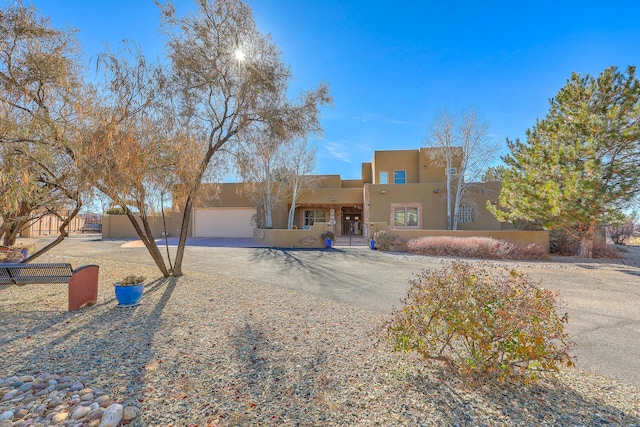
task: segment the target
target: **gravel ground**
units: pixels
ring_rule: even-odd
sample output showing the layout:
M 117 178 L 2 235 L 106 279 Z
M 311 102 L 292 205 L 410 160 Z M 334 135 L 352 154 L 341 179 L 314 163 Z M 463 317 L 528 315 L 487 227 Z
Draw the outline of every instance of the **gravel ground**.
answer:
M 98 305 L 67 313 L 65 285 L 0 286 L 0 378 L 47 373 L 82 378 L 85 387 L 101 390 L 121 405 L 137 407 L 137 415 L 128 425 L 141 426 L 269 425 L 280 426 L 368 425 L 548 426 L 640 425 L 640 389 L 573 369 L 564 370 L 555 378 L 545 378 L 535 386 L 473 383 L 436 366 L 426 366 L 410 355 L 392 354 L 376 337 L 376 328 L 386 316 L 349 305 L 267 285 L 189 272 L 184 278 L 148 280 L 141 306 L 130 308 L 117 308 L 111 283 L 130 272 L 158 278 L 155 268 L 129 263 L 77 258 L 73 266 L 94 263 L 101 265 Z M 45 254 L 39 262 L 64 262 L 63 258 Z M 0 415 L 17 404 L 0 400 Z M 8 425 L 29 425 L 21 420 Z

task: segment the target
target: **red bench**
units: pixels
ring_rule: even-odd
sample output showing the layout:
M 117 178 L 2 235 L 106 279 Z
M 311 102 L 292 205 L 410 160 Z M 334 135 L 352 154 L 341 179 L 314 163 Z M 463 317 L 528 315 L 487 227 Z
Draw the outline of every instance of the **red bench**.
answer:
M 84 305 L 93 305 L 97 303 L 98 278 L 99 266 L 95 265 L 86 265 L 73 270 L 69 263 L 28 264 L 20 263 L 0 263 L 0 284 L 43 284 L 68 283 L 68 311 L 79 310 Z

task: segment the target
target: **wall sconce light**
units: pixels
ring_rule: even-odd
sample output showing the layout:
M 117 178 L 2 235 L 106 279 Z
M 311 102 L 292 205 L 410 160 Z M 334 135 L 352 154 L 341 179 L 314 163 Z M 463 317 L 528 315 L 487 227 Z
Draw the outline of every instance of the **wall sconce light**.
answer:
M 381 194 L 386 194 L 387 192 L 387 190 L 381 190 Z
M 334 197 L 330 198 L 330 201 L 336 201 L 336 199 L 337 198 Z
M 438 189 L 434 189 L 433 191 L 434 193 L 438 193 L 441 191 Z
M 423 165 L 423 169 L 427 169 L 428 165 L 426 163 L 424 164 Z

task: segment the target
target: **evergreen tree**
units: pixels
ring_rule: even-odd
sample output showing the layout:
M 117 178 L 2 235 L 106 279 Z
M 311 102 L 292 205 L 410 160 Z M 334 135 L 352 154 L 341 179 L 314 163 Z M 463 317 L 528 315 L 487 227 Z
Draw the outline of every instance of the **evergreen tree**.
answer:
M 503 158 L 507 166 L 503 176 L 500 204 L 504 211 L 488 206 L 501 221 L 523 220 L 539 222 L 546 228 L 560 228 L 580 241 L 579 256 L 591 258 L 596 225 L 607 209 L 625 207 L 640 190 L 640 85 L 633 66 L 629 66 L 626 75 L 613 66 L 606 69 L 596 78 L 573 73 L 567 83 L 550 102 L 550 109 L 544 120 L 538 120 L 534 128 L 527 131 L 527 141 L 507 141 L 511 154 Z

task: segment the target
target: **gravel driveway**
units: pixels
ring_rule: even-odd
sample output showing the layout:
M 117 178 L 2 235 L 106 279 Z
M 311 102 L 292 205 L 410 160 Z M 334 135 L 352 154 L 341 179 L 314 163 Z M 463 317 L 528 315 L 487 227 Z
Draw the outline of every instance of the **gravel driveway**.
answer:
M 555 262 L 516 262 L 510 263 L 563 295 L 570 315 L 569 332 L 577 344 L 578 368 L 592 373 L 567 370 L 558 380 L 523 389 L 501 386 L 497 388 L 466 385 L 436 369 L 424 369 L 413 359 L 391 354 L 371 342 L 370 330 L 405 294 L 409 277 L 423 268 L 439 267 L 450 260 L 375 252 L 365 248 L 340 248 L 330 251 L 188 246 L 184 266 L 187 276 L 178 283 L 152 280 L 141 306 L 127 311 L 114 307 L 112 280 L 133 268 L 151 278 L 158 274 L 144 248 L 122 247 L 125 242 L 74 238 L 64 242 L 41 261 L 69 261 L 75 266 L 97 261 L 101 266 L 99 305 L 73 313 L 64 312 L 66 295 L 57 288 L 34 285 L 0 288 L 0 351 L 4 356 L 0 376 L 29 375 L 46 372 L 78 373 L 87 387 L 109 390 L 113 399 L 140 410 L 132 425 L 189 425 L 196 421 L 235 425 L 374 425 L 382 420 L 388 425 L 594 425 L 640 425 L 640 311 L 640 266 L 636 258 L 614 262 L 588 262 L 572 259 Z M 135 332 L 136 341 L 128 340 L 125 332 Z
M 449 263 L 450 259 L 384 253 L 363 247 L 341 247 L 329 250 L 250 248 L 247 239 L 241 239 L 237 248 L 230 239 L 191 239 L 186 251 L 184 269 L 216 274 L 236 279 L 247 279 L 278 286 L 384 313 L 399 305 L 408 288 L 407 282 L 410 277 L 424 268 L 437 268 Z M 557 291 L 566 303 L 569 316 L 568 330 L 576 345 L 574 354 L 578 356 L 577 364 L 579 368 L 640 386 L 640 247 L 632 247 L 622 260 L 588 260 L 566 257 L 556 257 L 553 262 L 538 261 L 499 262 L 498 264 L 514 266 L 540 281 L 544 287 Z M 88 238 L 72 238 L 65 241 L 54 250 L 56 254 L 80 254 L 107 259 L 129 261 L 134 259 L 149 265 L 154 265 L 145 248 L 130 241 L 104 241 Z

